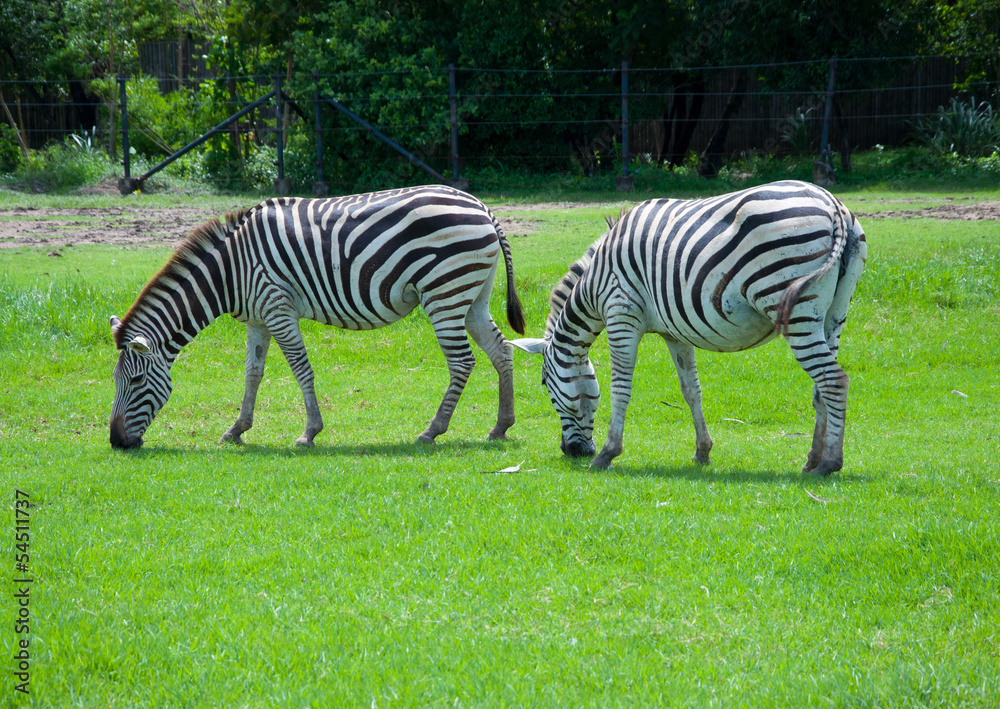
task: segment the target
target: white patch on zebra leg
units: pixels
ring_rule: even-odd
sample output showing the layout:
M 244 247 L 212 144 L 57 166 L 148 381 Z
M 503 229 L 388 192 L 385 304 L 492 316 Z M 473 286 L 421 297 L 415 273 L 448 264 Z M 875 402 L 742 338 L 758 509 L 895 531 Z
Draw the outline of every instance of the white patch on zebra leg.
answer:
M 506 431 L 515 424 L 513 370 L 513 359 L 511 349 L 490 316 L 488 309 L 488 295 L 484 289 L 471 308 L 466 319 L 466 329 L 478 346 L 486 353 L 498 375 L 498 385 L 499 393 L 497 422 L 487 435 L 487 440 L 507 440 Z

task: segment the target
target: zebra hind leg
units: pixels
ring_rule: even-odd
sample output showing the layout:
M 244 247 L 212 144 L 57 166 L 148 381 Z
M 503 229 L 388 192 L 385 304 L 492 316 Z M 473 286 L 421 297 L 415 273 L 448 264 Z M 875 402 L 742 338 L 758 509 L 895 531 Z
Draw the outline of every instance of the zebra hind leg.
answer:
M 445 357 L 450 376 L 450 380 L 443 399 L 434 417 L 428 426 L 418 437 L 417 443 L 433 444 L 436 437 L 446 432 L 457 403 L 475 365 L 475 359 L 470 347 L 464 324 L 465 313 L 457 314 L 452 310 L 449 314 L 433 310 L 427 314 L 431 320 L 439 344 Z
M 247 348 L 245 370 L 245 390 L 241 407 L 236 421 L 222 436 L 220 443 L 230 442 L 239 445 L 243 445 L 242 434 L 252 427 L 255 403 L 260 384 L 263 378 L 265 362 L 271 338 L 270 332 L 264 325 L 248 323 L 247 328 Z
M 499 398 L 497 422 L 487 436 L 487 440 L 507 440 L 506 432 L 515 422 L 513 376 L 513 361 L 511 348 L 489 314 L 488 307 L 489 290 L 484 288 L 466 316 L 466 329 L 476 343 L 486 353 L 498 374 L 499 380 Z
M 695 351 L 693 346 L 666 340 L 669 349 L 678 375 L 682 394 L 691 412 L 696 433 L 696 450 L 693 462 L 704 465 L 710 463 L 710 452 L 713 445 L 712 439 L 708 431 L 702 408 L 702 394 L 696 366 Z
M 818 387 L 814 386 L 813 397 L 813 405 L 816 415 L 816 419 L 811 447 L 805 464 L 802 469 L 803 472 L 811 472 L 819 466 L 824 456 L 827 424 L 827 409 Z
M 843 468 L 843 448 L 846 417 L 846 404 L 849 385 L 849 378 L 835 358 L 836 347 L 831 348 L 822 330 L 801 333 L 789 332 L 787 338 L 797 361 L 815 383 L 813 401 L 817 416 L 812 446 L 803 471 L 825 476 Z

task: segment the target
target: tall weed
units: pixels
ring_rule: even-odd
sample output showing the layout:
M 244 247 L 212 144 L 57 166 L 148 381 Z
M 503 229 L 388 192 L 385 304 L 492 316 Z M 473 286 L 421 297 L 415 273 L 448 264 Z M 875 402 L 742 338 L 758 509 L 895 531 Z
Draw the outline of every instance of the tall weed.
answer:
M 11 187 L 36 191 L 60 191 L 98 183 L 105 179 L 114 178 L 118 172 L 118 167 L 99 146 L 94 143 L 93 135 L 86 133 L 68 136 L 64 142 L 51 144 L 43 149 L 29 151 L 28 156 L 20 161 L 15 170 L 3 179 Z
M 30 343 L 32 349 L 44 342 L 62 342 L 73 347 L 103 345 L 109 340 L 109 329 L 106 304 L 113 300 L 105 289 L 78 282 L 54 282 L 44 286 L 18 286 L 0 281 L 0 350 L 16 349 Z
M 976 103 L 974 97 L 967 103 L 956 98 L 952 98 L 947 108 L 940 106 L 936 116 L 920 121 L 918 125 L 920 139 L 938 155 L 946 155 L 953 154 L 964 157 L 986 157 L 996 153 L 1000 144 L 1000 125 L 991 105 L 986 102 Z
M 950 257 L 928 258 L 883 257 L 876 252 L 870 254 L 865 274 L 859 286 L 859 295 L 888 304 L 926 307 L 933 306 L 950 309 L 987 307 L 994 306 L 1000 301 L 1000 246 L 993 244 L 982 244 L 957 252 Z

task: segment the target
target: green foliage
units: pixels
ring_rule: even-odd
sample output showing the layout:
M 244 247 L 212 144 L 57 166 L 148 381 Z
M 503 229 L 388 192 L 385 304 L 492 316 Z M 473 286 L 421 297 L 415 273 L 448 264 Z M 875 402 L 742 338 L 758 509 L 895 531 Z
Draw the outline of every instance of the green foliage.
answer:
M 810 115 L 815 109 L 811 108 L 799 107 L 793 115 L 786 117 L 782 124 L 780 143 L 795 156 L 803 156 L 810 152 L 812 137 L 810 133 Z
M 19 143 L 17 133 L 11 126 L 5 123 L 0 123 L 0 174 L 14 172 L 20 164 L 22 158 L 22 154 Z
M 977 103 L 973 97 L 967 102 L 958 98 L 952 98 L 948 107 L 940 107 L 936 116 L 919 122 L 918 127 L 921 140 L 939 155 L 953 154 L 962 157 L 986 157 L 996 153 L 1000 144 L 1000 125 L 991 105 L 985 102 Z
M 101 147 L 95 145 L 93 134 L 73 135 L 61 143 L 55 143 L 39 150 L 30 150 L 27 158 L 21 160 L 14 171 L 2 176 L 3 183 L 16 188 L 37 191 L 62 191 L 96 183 L 116 176 L 117 166 L 111 162 Z

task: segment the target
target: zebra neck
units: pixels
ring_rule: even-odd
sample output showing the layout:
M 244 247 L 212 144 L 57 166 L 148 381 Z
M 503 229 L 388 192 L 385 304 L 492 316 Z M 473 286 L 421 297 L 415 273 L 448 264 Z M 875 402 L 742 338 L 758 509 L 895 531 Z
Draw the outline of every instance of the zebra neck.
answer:
M 132 334 L 144 334 L 159 345 L 168 361 L 172 362 L 182 348 L 222 314 L 234 311 L 232 282 L 222 275 L 233 270 L 225 268 L 218 258 L 219 253 L 209 253 L 182 263 L 175 261 L 148 284 L 130 311 L 128 332 Z
M 589 304 L 584 281 L 576 285 L 555 320 L 547 337 L 555 347 L 567 356 L 576 357 L 584 357 L 596 339 L 604 329 L 604 322 Z

